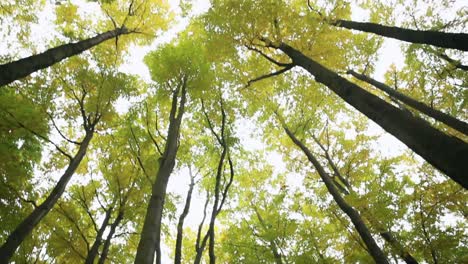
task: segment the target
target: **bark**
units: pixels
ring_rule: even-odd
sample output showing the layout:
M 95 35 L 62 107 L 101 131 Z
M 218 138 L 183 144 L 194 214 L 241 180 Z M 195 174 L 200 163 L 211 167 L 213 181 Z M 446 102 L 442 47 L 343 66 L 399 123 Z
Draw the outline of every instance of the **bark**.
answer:
M 468 135 L 468 124 L 449 115 L 440 111 L 430 107 L 425 104 L 407 96 L 390 87 L 383 83 L 379 82 L 374 79 L 362 74 L 357 73 L 352 70 L 348 70 L 347 73 L 362 81 L 366 82 L 374 86 L 382 91 L 386 93 L 390 96 L 395 98 L 432 118 L 445 124 L 450 127 Z
M 465 65 L 463 64 L 459 61 L 453 59 L 448 56 L 444 53 L 440 53 L 436 55 L 438 56 L 452 65 L 456 68 L 459 69 L 466 71 L 468 71 L 468 65 Z
M 339 191 L 335 186 L 330 176 L 326 173 L 324 169 L 319 162 L 307 147 L 299 140 L 295 136 L 284 124 L 283 126 L 284 130 L 293 142 L 302 150 L 309 160 L 313 165 L 335 201 L 342 211 L 348 216 L 358 232 L 365 244 L 368 249 L 370 254 L 377 263 L 389 263 L 385 255 L 375 241 L 371 234 L 369 230 L 358 211 L 357 211 L 344 200 Z
M 12 62 L 0 65 L 0 87 L 27 76 L 34 72 L 51 66 L 69 57 L 76 55 L 97 45 L 109 39 L 120 36 L 120 35 L 129 34 L 129 31 L 124 27 L 122 27 L 99 34 L 91 38 L 74 43 L 65 44 L 48 50 L 40 54 L 34 55 Z
M 379 233 L 382 237 L 406 263 L 411 264 L 415 264 L 419 263 L 416 260 L 397 239 L 393 235 L 393 234 L 389 229 Z M 325 153 L 325 157 L 330 165 L 333 169 L 335 176 L 343 180 L 344 178 L 338 169 L 338 168 L 331 158 L 329 153 L 329 149 L 324 146 L 315 136 L 312 136 L 314 140 Z M 368 214 L 364 213 L 365 218 L 367 219 L 371 226 L 376 227 L 381 230 L 384 230 L 384 228 L 381 228 L 382 225 Z M 349 192 L 347 190 L 343 191 L 339 186 L 336 181 L 333 182 L 337 185 L 338 189 L 345 195 L 349 195 L 351 191 L 351 193 L 355 193 L 352 187 L 347 180 L 345 186 L 348 188 Z
M 201 261 L 204 249 L 205 249 L 208 237 L 208 234 L 205 235 L 203 239 L 201 239 L 201 235 L 204 222 L 206 218 L 207 212 L 206 214 L 210 196 L 209 191 L 207 191 L 206 199 L 203 212 L 203 217 L 201 222 L 198 227 L 197 233 L 197 237 L 195 245 L 196 256 L 195 257 L 194 264 L 198 264 L 202 262 Z
M 16 228 L 8 237 L 0 249 L 0 264 L 4 264 L 8 263 L 10 259 L 23 241 L 49 212 L 59 199 L 64 192 L 69 181 L 78 167 L 85 155 L 89 144 L 93 136 L 93 131 L 87 131 L 85 136 L 80 145 L 79 149 L 75 155 L 71 160 L 67 168 L 54 188 L 43 203 L 34 209 Z
M 386 232 L 381 232 L 380 234 L 384 240 L 392 246 L 397 252 L 397 253 L 406 263 L 411 264 L 418 264 L 418 261 L 405 249 L 393 235 L 391 231 L 384 231 Z
M 184 221 L 189 211 L 192 197 L 192 193 L 194 188 L 195 182 L 194 183 L 194 178 L 191 174 L 191 180 L 186 198 L 186 200 L 184 208 L 182 214 L 180 215 L 177 227 L 177 234 L 176 239 L 175 254 L 174 263 L 176 264 L 180 264 L 181 262 L 181 258 L 182 254 L 181 253 L 182 249 L 183 229 Z
M 382 36 L 396 39 L 412 43 L 425 44 L 445 48 L 457 49 L 463 51 L 468 51 L 468 34 L 462 33 L 450 33 L 428 30 L 414 30 L 391 26 L 386 26 L 374 23 L 364 22 L 359 22 L 344 20 L 338 20 L 330 23 L 333 25 L 339 27 L 372 33 Z
M 102 252 L 98 262 L 98 264 L 104 264 L 108 254 L 111 243 L 111 241 L 115 233 L 117 228 L 120 224 L 120 223 L 123 219 L 124 214 L 123 211 L 120 211 L 117 217 L 112 224 L 111 224 L 109 233 L 104 244 Z
M 184 112 L 186 97 L 186 79 L 184 78 L 182 85 L 182 89 L 180 103 L 177 108 L 179 88 L 173 93 L 172 104 L 170 116 L 170 122 L 168 130 L 167 138 L 163 154 L 159 161 L 160 165 L 157 173 L 155 182 L 152 187 L 152 194 L 147 209 L 144 223 L 139 243 L 135 260 L 135 264 L 152 264 L 154 261 L 154 256 L 156 251 L 156 263 L 161 264 L 160 236 L 161 230 L 161 224 L 165 199 L 168 181 L 175 165 L 175 161 L 178 148 L 178 143 L 182 118 Z
M 99 247 L 101 246 L 102 242 L 103 235 L 105 230 L 109 224 L 109 222 L 111 217 L 112 209 L 114 208 L 110 207 L 112 208 L 107 209 L 105 215 L 105 217 L 97 233 L 96 238 L 91 248 L 88 252 L 88 254 L 85 261 L 85 264 L 93 264 L 95 259 L 97 256 L 99 252 Z
M 423 120 L 413 116 L 400 109 L 395 107 L 374 95 L 366 91 L 359 86 L 349 81 L 304 55 L 299 51 L 284 43 L 276 44 L 266 39 L 263 39 L 268 46 L 282 50 L 286 54 L 292 59 L 294 64 L 300 66 L 316 77 L 315 80 L 327 86 L 334 92 L 352 106 L 375 122 L 385 130 L 394 136 L 427 161 L 464 187 L 468 189 L 468 177 L 465 172 L 468 171 L 468 164 L 466 160 L 468 156 L 468 144 L 455 137 L 447 135 L 436 129 Z

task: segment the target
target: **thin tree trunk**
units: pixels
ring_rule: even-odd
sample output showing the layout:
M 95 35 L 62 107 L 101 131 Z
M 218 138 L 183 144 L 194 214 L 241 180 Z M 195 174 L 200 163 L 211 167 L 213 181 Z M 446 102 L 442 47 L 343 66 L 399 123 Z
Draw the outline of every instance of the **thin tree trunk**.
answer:
M 205 249 L 207 240 L 208 238 L 208 234 L 205 235 L 203 239 L 201 239 L 201 235 L 204 222 L 206 218 L 207 213 L 207 209 L 209 202 L 210 195 L 208 190 L 203 212 L 203 217 L 201 222 L 198 227 L 197 233 L 197 237 L 195 245 L 196 256 L 195 257 L 194 264 L 199 264 L 201 261 L 204 249 Z
M 415 117 L 395 107 L 353 83 L 349 81 L 304 55 L 299 51 L 284 43 L 276 44 L 266 39 L 263 39 L 268 46 L 282 50 L 286 54 L 292 59 L 294 64 L 300 66 L 316 77 L 315 80 L 327 86 L 339 96 L 359 111 L 375 122 L 388 132 L 393 135 L 431 164 L 446 174 L 465 188 L 468 188 L 468 177 L 466 173 L 468 170 L 468 164 L 466 160 L 468 157 L 468 144 L 455 137 L 447 135 L 436 129 L 423 120 Z
M 97 45 L 109 39 L 120 36 L 120 35 L 129 34 L 128 30 L 124 27 L 122 27 L 99 34 L 94 37 L 74 43 L 65 44 L 48 50 L 40 54 L 34 55 L 12 62 L 0 65 L 0 87 L 27 76 L 34 72 L 51 66 L 69 57 L 76 55 Z
M 391 231 L 380 232 L 381 237 L 387 242 L 396 250 L 398 255 L 408 264 L 418 264 L 418 261 L 404 248 L 394 236 Z
M 364 22 L 359 22 L 344 20 L 338 20 L 330 23 L 333 25 L 339 27 L 372 33 L 382 36 L 396 39 L 412 43 L 425 44 L 445 48 L 457 49 L 463 51 L 468 51 L 468 34 L 462 33 L 450 33 L 428 30 L 414 30 L 391 26 L 386 26 L 374 23 Z
M 214 231 L 217 214 L 219 213 L 218 204 L 219 204 L 220 188 L 221 179 L 224 161 L 227 153 L 227 147 L 223 144 L 223 151 L 222 151 L 217 170 L 215 188 L 215 194 L 213 207 L 210 220 L 208 232 L 209 236 L 209 263 L 212 264 L 216 263 L 216 258 L 214 250 L 215 238 L 215 233 Z
M 387 241 L 394 250 L 406 263 L 411 264 L 418 264 L 417 260 L 413 257 L 399 241 L 395 238 L 390 230 L 386 230 L 379 233 L 384 240 Z M 336 176 L 344 181 L 344 178 L 338 169 L 338 168 L 331 158 L 329 154 L 328 148 L 324 148 L 326 147 L 314 136 L 312 136 L 314 140 L 325 153 L 325 157 L 332 168 Z M 381 226 L 379 222 L 374 220 L 372 217 L 369 217 L 369 214 L 364 214 L 364 217 L 369 221 L 370 225 L 381 230 L 385 230 Z M 346 181 L 347 190 L 343 190 L 337 186 L 338 188 L 345 196 L 351 193 L 355 193 L 353 189 L 348 181 Z M 338 183 L 334 180 L 335 185 Z
M 99 247 L 101 246 L 102 242 L 103 235 L 105 230 L 109 224 L 112 212 L 113 207 L 110 207 L 110 208 L 106 210 L 105 217 L 97 233 L 96 238 L 90 250 L 89 251 L 85 261 L 85 264 L 93 264 L 95 259 L 97 256 L 99 252 Z
M 440 111 L 430 107 L 425 104 L 407 96 L 393 89 L 385 84 L 378 81 L 365 75 L 357 73 L 352 70 L 348 70 L 347 73 L 362 81 L 366 82 L 385 92 L 390 96 L 395 98 L 434 119 L 443 123 L 467 135 L 468 135 L 468 124 L 449 115 Z
M 140 239 L 135 260 L 135 264 L 152 264 L 154 261 L 154 256 L 156 251 L 156 263 L 161 264 L 160 236 L 161 232 L 161 224 L 165 199 L 168 181 L 175 165 L 175 161 L 178 148 L 178 143 L 180 131 L 180 127 L 184 110 L 186 98 L 186 78 L 183 79 L 181 98 L 179 108 L 177 105 L 179 89 L 176 89 L 173 95 L 171 112 L 167 138 L 163 155 L 159 160 L 160 164 L 159 169 L 157 173 L 155 182 L 152 187 L 152 194 L 150 198 Z
M 335 201 L 342 211 L 348 216 L 367 247 L 371 255 L 377 263 L 389 263 L 385 255 L 375 241 L 366 225 L 358 212 L 344 200 L 339 191 L 335 186 L 330 176 L 326 173 L 324 169 L 319 162 L 305 145 L 299 140 L 295 136 L 287 127 L 284 123 L 283 128 L 292 141 L 301 149 L 308 159 L 313 165 Z
M 454 66 L 455 68 L 460 69 L 466 71 L 468 71 L 468 65 L 465 65 L 463 64 L 459 61 L 453 59 L 448 56 L 444 53 L 436 53 L 437 57 L 438 56 L 449 63 L 450 64 Z
M 111 225 L 110 228 L 109 234 L 108 234 L 105 242 L 103 248 L 101 255 L 99 259 L 98 264 L 104 264 L 108 254 L 111 243 L 111 241 L 115 233 L 117 228 L 122 220 L 124 215 L 123 211 L 120 211 L 117 217 Z
M 183 229 L 184 221 L 189 211 L 192 197 L 192 193 L 194 188 L 195 183 L 194 180 L 194 176 L 190 175 L 191 176 L 191 180 L 186 198 L 186 200 L 184 208 L 182 214 L 180 215 L 177 227 L 177 233 L 175 250 L 175 254 L 174 263 L 176 264 L 180 264 L 181 262 L 181 257 L 183 234 Z
M 81 143 L 78 151 L 73 158 L 62 176 L 54 188 L 43 203 L 34 209 L 16 228 L 8 237 L 6 241 L 0 249 L 0 264 L 7 264 L 17 249 L 24 240 L 40 222 L 50 211 L 62 195 L 69 181 L 78 167 L 85 155 L 89 144 L 93 136 L 93 131 L 87 131 L 85 137 Z

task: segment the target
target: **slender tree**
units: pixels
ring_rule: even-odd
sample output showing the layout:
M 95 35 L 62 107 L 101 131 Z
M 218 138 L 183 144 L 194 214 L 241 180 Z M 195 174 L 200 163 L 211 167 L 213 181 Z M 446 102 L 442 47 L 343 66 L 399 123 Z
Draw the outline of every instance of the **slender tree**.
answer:
M 199 228 L 199 233 L 197 236 L 195 264 L 200 263 L 204 249 L 208 239 L 209 261 L 211 263 L 216 263 L 216 257 L 214 248 L 215 246 L 215 229 L 216 219 L 222 209 L 227 197 L 229 189 L 233 182 L 234 174 L 233 164 L 229 152 L 229 147 L 227 139 L 228 136 L 227 131 L 227 117 L 224 106 L 223 99 L 220 99 L 221 119 L 220 131 L 216 132 L 213 124 L 206 110 L 204 100 L 201 100 L 202 107 L 202 111 L 204 115 L 211 133 L 221 147 L 221 152 L 216 171 L 215 180 L 215 186 L 213 194 L 214 198 L 210 219 L 209 226 L 207 232 L 200 244 L 201 231 L 202 223 Z M 227 158 L 229 169 L 229 177 L 227 182 L 223 182 L 225 171 L 225 162 Z M 222 188 L 222 184 L 224 185 L 224 189 Z
M 430 30 L 414 30 L 391 26 L 386 26 L 374 23 L 364 22 L 358 22 L 346 20 L 337 20 L 330 22 L 330 24 L 339 27 L 372 33 L 382 36 L 396 39 L 412 43 L 425 44 L 446 48 L 457 49 L 463 51 L 468 51 L 468 34 L 464 33 L 449 33 Z
M 185 111 L 185 106 L 187 94 L 187 77 L 183 77 L 180 84 L 174 90 L 172 94 L 172 106 L 170 111 L 168 133 L 163 153 L 159 160 L 159 168 L 157 172 L 156 179 L 152 187 L 152 192 L 147 209 L 145 219 L 135 260 L 135 264 L 153 263 L 155 251 L 156 253 L 156 263 L 161 264 L 161 259 L 160 238 L 162 217 L 168 181 L 175 165 L 176 157 L 179 145 L 180 129 L 183 115 Z
M 443 123 L 467 135 L 468 135 L 468 124 L 436 109 L 430 107 L 425 104 L 405 95 L 390 87 L 385 84 L 378 81 L 363 74 L 360 74 L 352 70 L 348 70 L 347 73 L 362 81 L 366 82 L 386 93 L 390 96 L 401 101 L 406 104 L 434 119 Z
M 0 263 L 7 263 L 24 240 L 40 222 L 50 211 L 62 195 L 68 183 L 84 157 L 90 142 L 94 134 L 95 127 L 99 120 L 98 118 L 89 122 L 85 118 L 85 136 L 79 144 L 79 148 L 75 155 L 70 158 L 70 162 L 67 168 L 51 192 L 47 197 L 46 200 L 33 210 L 15 229 L 8 237 L 0 249 Z
M 283 128 L 288 136 L 294 143 L 304 153 L 315 168 L 333 198 L 342 211 L 349 217 L 365 244 L 371 255 L 377 263 L 389 263 L 385 255 L 375 241 L 373 237 L 358 211 L 348 204 L 334 184 L 331 178 L 312 153 L 289 129 L 283 121 L 281 121 Z
M 113 222 L 110 226 L 110 230 L 104 243 L 104 244 L 98 263 L 100 264 L 104 264 L 107 258 L 112 239 L 114 236 L 117 228 L 120 224 L 124 217 L 124 212 L 122 207 L 117 216 Z
M 409 264 L 418 264 L 418 262 L 407 249 L 401 244 L 390 230 L 383 228 L 379 221 L 372 217 L 368 211 L 364 210 L 363 215 L 368 221 L 372 227 L 382 230 L 379 234 L 405 262 Z M 342 186 L 332 177 L 334 183 L 345 197 L 350 194 L 356 194 L 349 181 L 343 176 L 338 167 L 331 157 L 329 149 L 329 145 L 326 147 L 320 142 L 318 138 L 313 135 L 312 134 L 312 138 L 324 153 L 325 158 L 332 169 L 334 176 L 338 177 L 342 181 L 346 187 L 346 188 L 338 186 Z M 328 135 L 328 129 L 327 131 L 327 137 Z
M 189 190 L 188 190 L 183 210 L 180 216 L 179 217 L 177 228 L 175 251 L 174 263 L 176 264 L 180 264 L 181 263 L 182 255 L 182 247 L 183 231 L 183 227 L 185 219 L 189 212 L 191 203 L 193 190 L 195 185 L 195 177 L 192 173 L 191 169 L 189 166 L 190 179 Z
M 125 27 L 121 27 L 97 35 L 91 38 L 74 43 L 69 43 L 48 50 L 42 53 L 34 55 L 15 61 L 0 65 L 0 87 L 27 76 L 34 72 L 51 66 L 67 58 L 81 53 L 107 40 L 126 34 L 130 33 Z
M 302 67 L 315 77 L 315 80 L 325 85 L 352 106 L 375 122 L 388 132 L 392 134 L 427 161 L 464 187 L 468 189 L 468 178 L 466 174 L 468 166 L 465 161 L 468 156 L 468 144 L 457 138 L 447 135 L 431 126 L 425 121 L 413 116 L 406 112 L 397 108 L 342 77 L 308 57 L 292 47 L 284 43 L 274 43 L 266 38 L 262 38 L 267 47 L 278 49 L 282 51 L 292 59 L 292 64 Z

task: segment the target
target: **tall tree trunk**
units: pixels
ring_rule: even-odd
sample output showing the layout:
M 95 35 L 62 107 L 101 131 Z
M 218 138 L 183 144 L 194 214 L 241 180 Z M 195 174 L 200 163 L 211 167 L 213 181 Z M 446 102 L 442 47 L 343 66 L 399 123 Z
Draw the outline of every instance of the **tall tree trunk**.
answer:
M 97 45 L 109 39 L 120 36 L 120 35 L 129 34 L 129 31 L 124 27 L 122 27 L 99 34 L 94 37 L 74 43 L 65 44 L 48 50 L 40 54 L 34 55 L 12 62 L 0 65 L 0 86 L 2 86 L 25 77 L 34 72 L 48 67 L 66 58 L 76 55 Z
M 462 33 L 450 33 L 428 30 L 414 30 L 391 26 L 386 26 L 374 23 L 364 22 L 359 22 L 344 20 L 337 20 L 330 23 L 333 25 L 339 27 L 372 33 L 382 36 L 396 39 L 412 43 L 425 44 L 446 48 L 457 49 L 463 51 L 468 51 L 468 34 Z
M 93 264 L 95 259 L 97 256 L 99 252 L 99 247 L 101 246 L 102 242 L 103 235 L 105 230 L 109 224 L 112 212 L 113 207 L 111 207 L 105 211 L 105 217 L 97 233 L 96 238 L 90 250 L 89 251 L 85 261 L 85 264 Z
M 468 144 L 455 137 L 447 135 L 436 129 L 423 120 L 413 116 L 395 107 L 376 96 L 366 91 L 359 86 L 349 81 L 304 55 L 299 51 L 284 43 L 275 44 L 265 38 L 264 40 L 267 46 L 280 49 L 292 59 L 294 64 L 300 66 L 305 69 L 311 74 L 315 76 L 315 80 L 325 85 L 352 106 L 372 120 L 388 132 L 401 141 L 427 161 L 464 187 L 468 189 L 468 177 L 466 173 L 468 170 L 468 164 L 466 161 L 468 157 Z
M 104 264 L 108 254 L 111 243 L 111 241 L 115 233 L 117 228 L 122 220 L 124 215 L 123 211 L 121 210 L 118 215 L 117 217 L 111 225 L 110 228 L 109 234 L 108 234 L 105 242 L 103 248 L 101 255 L 99 259 L 98 264 Z
M 194 180 L 194 176 L 190 175 L 191 176 L 191 180 L 186 198 L 185 205 L 182 214 L 180 215 L 177 227 L 177 234 L 176 239 L 175 254 L 174 263 L 176 264 L 180 264 L 181 262 L 181 257 L 183 234 L 183 229 L 184 221 L 189 211 L 192 197 L 192 193 L 194 188 L 195 183 Z
M 43 203 L 34 209 L 16 228 L 8 237 L 5 243 L 0 247 L 0 264 L 4 264 L 8 263 L 13 254 L 24 240 L 40 222 L 49 212 L 59 199 L 63 193 L 69 181 L 78 167 L 85 155 L 89 144 L 93 136 L 93 131 L 87 131 L 85 137 L 81 143 L 78 151 L 73 158 L 62 176 L 54 188 Z
M 308 148 L 299 140 L 295 136 L 287 127 L 284 123 L 283 128 L 292 141 L 301 149 L 308 159 L 313 165 L 335 201 L 342 211 L 348 216 L 367 247 L 371 255 L 377 263 L 389 263 L 385 255 L 375 241 L 372 236 L 369 230 L 358 212 L 344 200 L 339 191 L 335 186 L 330 176 L 326 172 L 319 162 L 314 156 Z
M 348 70 L 347 73 L 362 81 L 366 82 L 385 92 L 390 96 L 395 98 L 432 118 L 433 118 L 467 135 L 468 135 L 468 124 L 449 115 L 440 111 L 430 107 L 425 104 L 407 96 L 395 90 L 383 83 L 379 82 L 374 79 L 362 74 L 357 73 L 352 70 Z
M 223 143 L 223 149 L 218 165 L 216 177 L 215 188 L 215 194 L 212 212 L 208 230 L 209 238 L 209 263 L 212 264 L 216 263 L 216 258 L 214 250 L 215 240 L 215 234 L 214 230 L 215 226 L 216 218 L 219 212 L 218 206 L 219 204 L 221 178 L 223 171 L 224 160 L 226 156 L 227 152 L 227 148 Z
M 178 148 L 178 143 L 180 131 L 180 127 L 184 110 L 186 98 L 186 80 L 184 77 L 182 88 L 180 104 L 177 108 L 179 88 L 174 92 L 172 100 L 172 105 L 170 117 L 170 122 L 165 146 L 163 156 L 159 159 L 160 165 L 157 173 L 155 182 L 152 187 L 152 194 L 150 198 L 140 239 L 135 260 L 135 264 L 152 264 L 154 261 L 154 255 L 156 251 L 156 263 L 161 264 L 160 236 L 161 230 L 161 224 L 166 192 L 168 181 L 175 165 L 175 161 Z

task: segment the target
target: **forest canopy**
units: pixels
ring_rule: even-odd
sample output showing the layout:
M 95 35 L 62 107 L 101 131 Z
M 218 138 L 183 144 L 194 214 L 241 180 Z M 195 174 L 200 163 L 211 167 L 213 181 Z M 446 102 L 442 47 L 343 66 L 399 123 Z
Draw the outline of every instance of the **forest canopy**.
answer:
M 134 263 L 138 264 L 183 263 L 468 263 L 468 4 L 461 0 L 331 0 L 213 0 L 209 1 L 125 0 L 8 0 L 0 2 L 0 187 L 0 263 Z

